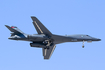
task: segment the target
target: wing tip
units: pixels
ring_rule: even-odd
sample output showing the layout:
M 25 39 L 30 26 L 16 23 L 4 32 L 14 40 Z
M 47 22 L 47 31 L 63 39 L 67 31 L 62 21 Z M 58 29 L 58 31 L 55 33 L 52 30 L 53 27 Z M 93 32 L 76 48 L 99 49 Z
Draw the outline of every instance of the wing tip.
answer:
M 36 21 L 37 18 L 35 16 L 31 16 L 31 19 L 34 21 Z
M 31 16 L 31 18 L 37 18 L 35 16 Z
M 45 61 L 46 60 L 49 60 L 50 58 L 44 56 Z
M 31 16 L 31 18 L 34 18 L 36 16 Z

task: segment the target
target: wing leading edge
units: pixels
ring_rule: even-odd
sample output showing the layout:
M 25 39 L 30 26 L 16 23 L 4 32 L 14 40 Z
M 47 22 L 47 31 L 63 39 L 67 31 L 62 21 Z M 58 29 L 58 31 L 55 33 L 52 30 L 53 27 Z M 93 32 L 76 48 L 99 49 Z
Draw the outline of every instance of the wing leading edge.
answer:
M 40 34 L 45 34 L 49 36 L 53 35 L 52 34 L 40 21 L 35 17 L 31 17 L 33 21 L 33 24 L 36 29 L 39 35 Z
M 51 56 L 56 46 L 55 44 L 51 46 L 49 46 L 49 49 L 44 49 L 43 47 L 43 53 L 44 59 L 49 59 Z

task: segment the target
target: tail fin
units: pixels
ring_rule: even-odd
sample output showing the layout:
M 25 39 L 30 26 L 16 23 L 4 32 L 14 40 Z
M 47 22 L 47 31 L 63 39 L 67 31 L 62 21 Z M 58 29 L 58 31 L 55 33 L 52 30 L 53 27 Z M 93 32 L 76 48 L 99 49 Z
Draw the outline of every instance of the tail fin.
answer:
M 10 34 L 13 35 L 24 34 L 24 33 L 15 26 L 11 26 L 11 27 L 7 25 L 4 25 L 12 32 L 14 32 Z

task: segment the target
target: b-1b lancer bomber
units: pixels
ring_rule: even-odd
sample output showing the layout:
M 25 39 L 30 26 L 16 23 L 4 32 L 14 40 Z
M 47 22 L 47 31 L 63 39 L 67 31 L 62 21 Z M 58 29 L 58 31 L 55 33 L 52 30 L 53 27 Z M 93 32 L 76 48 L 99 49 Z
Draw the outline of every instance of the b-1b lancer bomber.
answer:
M 32 17 L 34 27 L 35 27 L 38 34 L 34 34 L 32 35 L 26 34 L 20 30 L 15 26 L 11 26 L 11 27 L 7 25 L 4 25 L 12 32 L 10 37 L 8 39 L 16 40 L 31 41 L 30 45 L 31 47 L 35 47 L 42 48 L 44 59 L 49 59 L 53 52 L 56 46 L 56 44 L 58 44 L 66 42 L 83 42 L 83 46 L 82 46 L 84 49 L 84 43 L 85 41 L 90 42 L 95 41 L 99 41 L 102 39 L 95 38 L 88 35 L 79 34 L 77 35 L 68 35 L 62 36 L 53 34 L 40 22 L 37 18 L 32 16 L 31 19 Z

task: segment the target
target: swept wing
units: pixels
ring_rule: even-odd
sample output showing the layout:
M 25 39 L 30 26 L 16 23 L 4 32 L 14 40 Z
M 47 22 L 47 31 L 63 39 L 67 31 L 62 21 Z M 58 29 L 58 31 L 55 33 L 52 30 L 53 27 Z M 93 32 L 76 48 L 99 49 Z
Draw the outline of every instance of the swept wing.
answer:
M 44 34 L 50 37 L 52 36 L 52 34 L 40 21 L 35 17 L 31 17 L 33 21 L 33 24 L 36 29 L 39 35 L 40 34 Z M 54 43 L 53 45 L 49 46 L 49 49 L 41 48 L 43 49 L 43 53 L 44 59 L 49 59 L 53 52 L 56 46 Z
M 49 49 L 44 49 L 43 47 L 43 53 L 44 59 L 49 59 L 51 56 L 56 46 L 54 43 L 52 46 L 49 46 Z
M 52 34 L 40 21 L 35 17 L 31 17 L 33 21 L 33 24 L 36 29 L 39 35 L 40 34 L 45 34 L 49 36 L 53 35 Z

